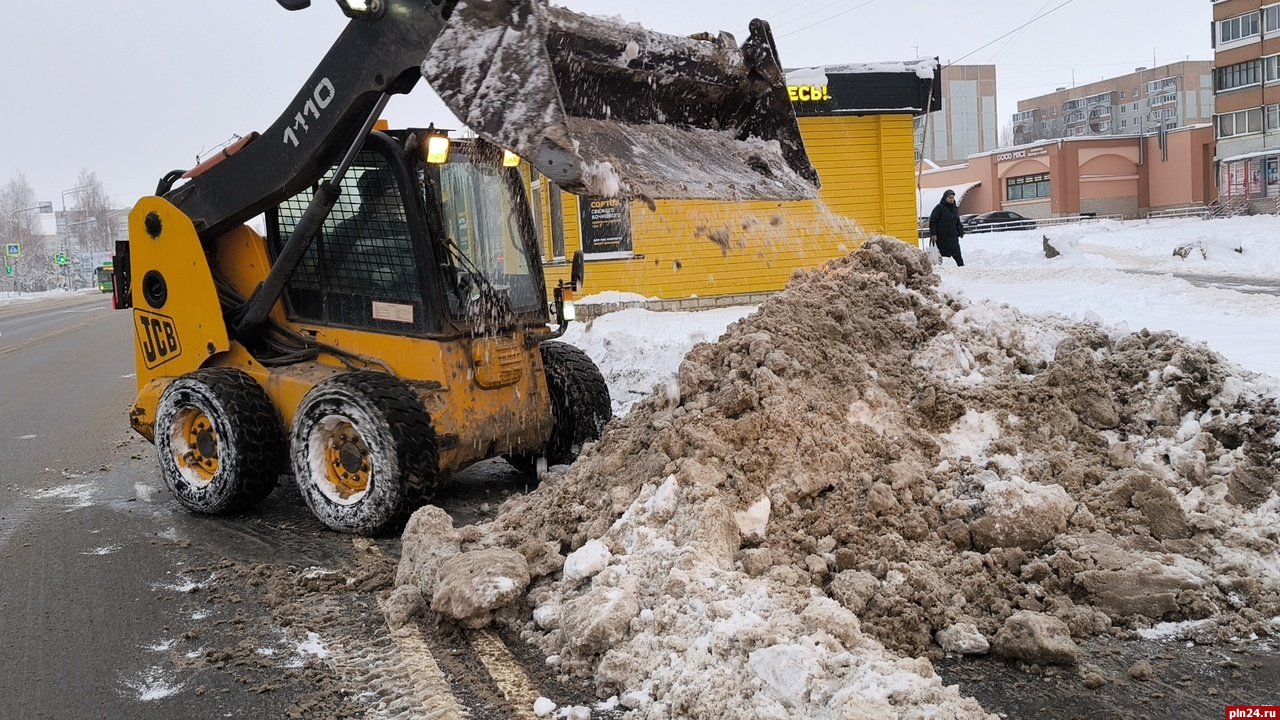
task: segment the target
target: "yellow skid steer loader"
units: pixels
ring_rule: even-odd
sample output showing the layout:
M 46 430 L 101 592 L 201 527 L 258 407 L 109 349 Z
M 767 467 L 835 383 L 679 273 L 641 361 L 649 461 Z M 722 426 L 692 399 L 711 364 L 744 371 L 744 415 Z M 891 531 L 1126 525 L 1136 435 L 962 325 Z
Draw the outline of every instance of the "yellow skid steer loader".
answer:
M 572 193 L 640 198 L 797 199 L 815 196 L 818 179 L 804 151 L 768 25 L 755 20 L 743 45 L 729 35 L 675 37 L 550 7 L 542 0 L 337 0 L 351 21 L 287 109 L 265 132 L 252 134 L 195 168 L 169 172 L 129 216 L 129 240 L 118 244 L 114 263 L 116 307 L 133 309 L 138 390 L 131 426 L 155 445 L 163 478 L 179 502 L 194 512 L 216 514 L 240 511 L 266 498 L 281 475 L 291 474 L 316 518 L 335 530 L 372 535 L 392 528 L 453 473 L 479 460 L 501 456 L 522 470 L 572 461 L 585 443 L 597 440 L 612 414 L 608 389 L 599 370 L 581 350 L 559 341 L 571 317 L 573 292 L 582 286 L 582 264 L 575 258 L 572 286 L 557 288 L 550 302 L 519 159 Z M 411 91 L 423 76 L 476 138 L 463 140 L 431 127 L 390 130 L 379 119 L 389 97 Z M 305 8 L 310 0 L 277 0 L 289 10 Z M 265 217 L 264 235 L 244 223 Z

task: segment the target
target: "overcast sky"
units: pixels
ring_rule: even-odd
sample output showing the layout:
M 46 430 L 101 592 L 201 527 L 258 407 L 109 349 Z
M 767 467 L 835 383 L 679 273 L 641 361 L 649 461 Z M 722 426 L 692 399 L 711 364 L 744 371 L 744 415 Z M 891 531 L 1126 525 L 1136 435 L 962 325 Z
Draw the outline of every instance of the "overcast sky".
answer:
M 127 0 L 123 2 L 43 0 L 35 3 L 0 2 L 0 184 L 23 172 L 39 198 L 61 208 L 63 191 L 73 188 L 81 168 L 96 172 L 117 204 L 124 206 L 155 191 L 156 182 L 166 171 L 193 166 L 196 155 L 218 147 L 234 136 L 267 128 L 283 111 L 347 22 L 332 0 L 315 0 L 309 10 L 289 13 L 272 0 Z M 620 17 L 674 35 L 722 29 L 744 40 L 750 18 L 770 19 L 785 67 L 939 57 L 944 62 L 997 65 L 1001 123 L 1007 122 L 1020 99 L 1133 71 L 1134 67 L 1211 58 L 1209 0 L 1049 0 L 1045 2 L 904 0 L 559 0 L 555 3 L 585 13 Z M 386 116 L 394 126 L 457 125 L 424 82 L 410 97 L 394 100 Z M 1051 13 L 1005 39 L 996 40 L 1050 9 Z

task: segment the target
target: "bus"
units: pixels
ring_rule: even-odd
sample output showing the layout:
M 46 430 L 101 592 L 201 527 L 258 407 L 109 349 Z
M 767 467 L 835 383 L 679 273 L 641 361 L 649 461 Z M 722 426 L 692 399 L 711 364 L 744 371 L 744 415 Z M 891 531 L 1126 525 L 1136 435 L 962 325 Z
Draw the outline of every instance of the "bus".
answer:
M 97 284 L 100 292 L 107 293 L 113 292 L 113 261 L 107 260 L 101 265 L 97 267 L 95 272 Z

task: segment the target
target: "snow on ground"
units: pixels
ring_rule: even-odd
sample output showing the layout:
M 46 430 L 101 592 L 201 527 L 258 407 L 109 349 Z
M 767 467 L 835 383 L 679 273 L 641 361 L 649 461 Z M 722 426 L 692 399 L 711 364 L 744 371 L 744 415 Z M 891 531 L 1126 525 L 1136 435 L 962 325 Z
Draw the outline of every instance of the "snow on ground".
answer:
M 691 314 L 630 311 L 605 316 L 568 333 L 605 371 L 619 417 L 568 471 L 555 468 L 535 491 L 506 502 L 493 522 L 459 529 L 436 507 L 417 512 L 405 533 L 396 604 L 444 614 L 472 627 L 495 621 L 523 634 L 563 676 L 594 682 L 603 701 L 632 717 L 988 718 L 977 702 L 942 684 L 930 662 L 946 653 L 993 653 L 1035 664 L 1087 662 L 1075 640 L 1101 635 L 1165 637 L 1193 632 L 1199 642 L 1273 633 L 1280 610 L 1277 377 L 1274 297 L 1221 288 L 1197 288 L 1182 273 L 1265 288 L 1280 279 L 1280 255 L 1267 239 L 1280 225 L 1273 217 L 1222 221 L 1112 222 L 965 238 L 966 267 L 929 267 L 922 254 L 879 239 L 852 256 L 796 276 L 787 290 L 759 307 Z M 524 590 L 464 601 L 471 583 Z M 1062 255 L 1048 260 L 1040 243 L 1046 234 Z
M 1252 371 L 1280 375 L 1280 217 L 1258 216 L 1205 221 L 1195 219 L 1124 222 L 1105 221 L 1016 232 L 972 234 L 961 240 L 967 266 L 957 269 L 949 259 L 940 270 L 943 290 L 1012 305 L 1028 313 L 1056 312 L 1078 320 L 1094 318 L 1135 331 L 1143 328 L 1174 331 L 1185 337 L 1206 342 L 1213 349 Z M 1198 286 L 1178 275 L 1206 276 L 1247 286 L 1263 284 L 1270 294 Z M 1051 260 L 1044 257 L 1042 240 L 1046 235 L 1062 255 Z M 1199 244 L 1186 259 L 1174 256 L 1174 248 Z
M 91 288 L 73 291 L 57 290 L 34 292 L 20 292 L 10 289 L 0 290 L 0 305 L 36 302 L 46 300 L 71 297 L 79 295 L 94 294 L 100 293 L 96 288 Z M 1 280 L 4 285 L 12 285 Z

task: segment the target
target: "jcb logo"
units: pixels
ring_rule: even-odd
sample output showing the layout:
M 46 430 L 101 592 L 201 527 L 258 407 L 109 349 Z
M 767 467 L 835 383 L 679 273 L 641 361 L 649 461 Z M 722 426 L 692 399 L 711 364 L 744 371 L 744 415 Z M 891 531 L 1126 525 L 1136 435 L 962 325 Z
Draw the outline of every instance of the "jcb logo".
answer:
M 182 351 L 175 324 L 171 318 L 161 315 L 135 310 L 137 340 L 143 356 L 145 366 L 149 369 L 153 369 L 179 356 Z

